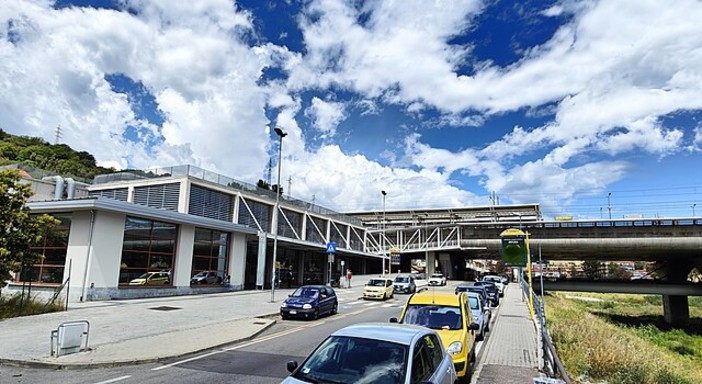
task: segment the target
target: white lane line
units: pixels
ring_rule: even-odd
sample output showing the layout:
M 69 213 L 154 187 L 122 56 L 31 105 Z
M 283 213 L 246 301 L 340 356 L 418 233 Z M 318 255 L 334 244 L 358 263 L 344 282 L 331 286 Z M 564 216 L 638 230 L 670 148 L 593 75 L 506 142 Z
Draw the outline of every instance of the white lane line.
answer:
M 315 326 L 322 324 L 323 323 L 314 323 L 316 324 L 302 326 L 264 337 L 255 340 L 248 343 L 225 349 L 215 351 L 191 358 L 179 361 L 169 364 L 158 367 L 152 369 L 152 371 L 156 371 L 171 367 L 185 363 L 194 361 L 221 353 L 238 349 L 243 347 L 248 346 L 261 342 L 288 335 L 296 332 L 308 327 Z
M 94 384 L 107 384 L 116 382 L 130 378 L 132 376 L 126 375 L 128 376 L 123 376 L 112 379 L 105 381 L 100 382 Z
M 306 328 L 315 327 L 326 323 L 326 322 L 358 314 L 364 312 L 366 308 L 362 308 L 352 312 L 340 314 L 340 313 L 330 318 L 310 324 L 301 326 L 264 337 L 242 344 L 233 347 L 215 351 L 198 356 L 176 362 L 151 369 L 154 371 L 158 371 L 164 369 L 173 367 L 181 364 L 198 360 L 211 356 L 225 352 L 232 351 L 284 336 L 294 333 Z M 376 305 L 381 303 L 368 303 L 366 304 Z

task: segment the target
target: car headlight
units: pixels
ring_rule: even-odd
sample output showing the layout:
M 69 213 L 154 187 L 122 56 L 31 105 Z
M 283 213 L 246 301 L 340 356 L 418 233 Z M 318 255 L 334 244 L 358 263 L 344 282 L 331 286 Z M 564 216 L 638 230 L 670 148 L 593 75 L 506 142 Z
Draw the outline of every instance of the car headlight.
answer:
M 285 302 L 284 301 L 281 305 L 282 308 L 286 308 L 287 307 L 287 303 Z
M 463 349 L 463 343 L 459 341 L 454 341 L 456 342 L 451 343 L 447 349 L 447 352 L 451 355 L 457 355 L 461 353 Z
M 311 304 L 307 303 L 305 304 L 304 304 L 302 308 L 305 309 L 310 309 L 312 308 Z

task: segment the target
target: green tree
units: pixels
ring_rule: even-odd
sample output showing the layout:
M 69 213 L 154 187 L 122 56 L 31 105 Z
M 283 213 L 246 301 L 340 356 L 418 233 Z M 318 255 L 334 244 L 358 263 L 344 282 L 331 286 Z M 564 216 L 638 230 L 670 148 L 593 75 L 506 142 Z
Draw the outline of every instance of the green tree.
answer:
M 582 263 L 583 272 L 588 279 L 594 279 L 600 277 L 600 265 L 601 263 L 597 260 L 587 260 Z
M 30 266 L 41 260 L 42 256 L 31 251 L 31 247 L 40 242 L 44 234 L 60 222 L 49 215 L 31 215 L 26 203 L 32 194 L 30 186 L 20 182 L 19 171 L 12 169 L 0 170 L 0 230 L 2 234 L 0 238 L 0 289 L 4 286 L 6 281 L 11 278 L 10 272 L 20 271 L 23 266 Z

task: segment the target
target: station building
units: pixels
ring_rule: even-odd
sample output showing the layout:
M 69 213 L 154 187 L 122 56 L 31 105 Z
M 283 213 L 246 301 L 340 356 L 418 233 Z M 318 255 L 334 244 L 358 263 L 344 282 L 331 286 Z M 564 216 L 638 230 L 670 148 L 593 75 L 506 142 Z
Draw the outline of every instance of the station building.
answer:
M 190 165 L 140 171 L 126 171 L 98 176 L 89 182 L 33 170 L 22 170 L 23 182 L 30 183 L 35 195 L 28 204 L 33 213 L 53 215 L 61 222 L 34 251 L 44 255 L 40 263 L 23 268 L 3 291 L 8 293 L 22 291 L 46 297 L 60 297 L 67 302 L 124 299 L 212 293 L 239 290 L 259 290 L 308 284 L 334 284 L 350 269 L 357 275 L 381 274 L 385 271 L 411 271 L 411 260 L 423 262 L 428 274 L 439 268 L 451 278 L 465 278 L 467 268 L 481 268 L 465 258 L 471 252 L 461 247 L 461 233 L 457 224 L 506 220 L 535 220 L 540 218 L 539 205 L 494 206 L 446 209 L 373 211 L 343 214 L 281 194 L 278 205 L 275 192 Z M 403 258 L 396 266 L 390 267 L 390 249 L 400 249 Z M 331 255 L 329 245 L 335 245 Z

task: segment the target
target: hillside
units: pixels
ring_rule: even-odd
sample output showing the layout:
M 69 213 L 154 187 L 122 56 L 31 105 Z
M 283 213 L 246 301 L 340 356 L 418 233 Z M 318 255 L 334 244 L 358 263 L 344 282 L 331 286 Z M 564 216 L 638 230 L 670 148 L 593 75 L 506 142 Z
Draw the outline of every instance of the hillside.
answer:
M 25 136 L 15 136 L 0 129 L 0 166 L 10 164 L 18 164 L 62 175 L 88 180 L 92 180 L 96 175 L 115 172 L 114 168 L 97 167 L 95 157 L 86 151 L 76 151 L 64 144 L 50 144 L 41 138 Z

